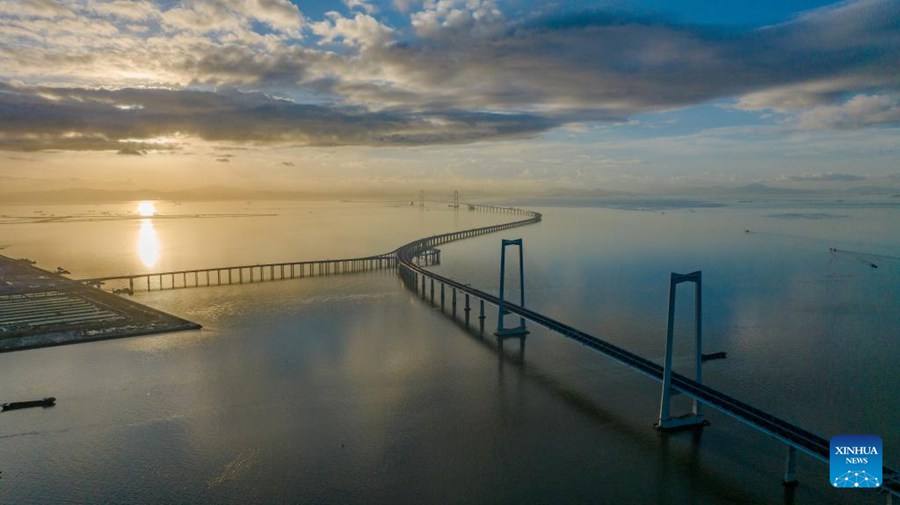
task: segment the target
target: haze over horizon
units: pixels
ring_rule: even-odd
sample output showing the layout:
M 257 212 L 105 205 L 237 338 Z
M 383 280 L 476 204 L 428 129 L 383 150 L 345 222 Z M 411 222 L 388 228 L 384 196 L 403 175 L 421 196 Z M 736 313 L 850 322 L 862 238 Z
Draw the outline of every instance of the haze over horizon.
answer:
M 528 193 L 549 190 L 663 190 L 722 185 L 737 187 L 754 183 L 825 191 L 862 186 L 900 187 L 900 4 L 890 0 L 757 2 L 750 6 L 664 0 L 578 2 L 464 0 L 306 2 L 281 0 L 205 1 L 2 0 L 0 6 L 0 179 L 4 193 L 82 188 L 116 191 L 176 191 L 208 186 L 317 193 L 451 188 Z

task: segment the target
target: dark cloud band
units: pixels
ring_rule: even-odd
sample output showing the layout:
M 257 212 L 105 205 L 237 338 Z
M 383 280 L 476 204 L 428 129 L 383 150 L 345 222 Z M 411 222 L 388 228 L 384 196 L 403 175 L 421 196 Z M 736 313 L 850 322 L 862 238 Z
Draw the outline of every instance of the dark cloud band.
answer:
M 10 150 L 70 149 L 77 150 L 114 150 L 131 153 L 155 149 L 172 149 L 178 141 L 164 138 L 176 136 L 197 137 L 208 141 L 315 146 L 365 145 L 383 146 L 458 143 L 532 136 L 560 124 L 546 118 L 523 114 L 498 114 L 454 110 L 426 113 L 389 111 L 371 112 L 359 108 L 301 104 L 274 98 L 258 92 L 142 89 L 96 90 L 38 87 L 21 87 L 0 83 L 0 147 Z

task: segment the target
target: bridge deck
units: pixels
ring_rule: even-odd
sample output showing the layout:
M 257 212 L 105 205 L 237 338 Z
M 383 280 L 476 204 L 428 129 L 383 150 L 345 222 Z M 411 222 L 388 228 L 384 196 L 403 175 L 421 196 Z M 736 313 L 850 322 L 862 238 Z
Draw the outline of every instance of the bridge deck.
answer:
M 100 277 L 77 279 L 79 283 L 100 288 L 104 284 L 120 285 L 130 293 L 143 288 L 146 291 L 195 287 L 209 287 L 226 285 L 252 283 L 358 272 L 396 267 L 396 258 L 393 253 L 351 258 L 240 265 L 184 270 L 106 276 Z M 439 253 L 428 256 L 426 263 L 439 261 Z M 120 291 L 113 288 L 114 293 Z

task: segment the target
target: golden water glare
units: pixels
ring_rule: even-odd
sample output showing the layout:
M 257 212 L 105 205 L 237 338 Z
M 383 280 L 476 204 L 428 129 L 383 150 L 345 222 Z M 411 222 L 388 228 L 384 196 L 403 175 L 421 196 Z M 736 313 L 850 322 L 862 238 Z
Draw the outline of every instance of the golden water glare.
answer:
M 155 230 L 151 219 L 142 219 L 138 239 L 138 253 L 142 263 L 146 267 L 153 267 L 157 264 L 160 254 L 160 242 Z

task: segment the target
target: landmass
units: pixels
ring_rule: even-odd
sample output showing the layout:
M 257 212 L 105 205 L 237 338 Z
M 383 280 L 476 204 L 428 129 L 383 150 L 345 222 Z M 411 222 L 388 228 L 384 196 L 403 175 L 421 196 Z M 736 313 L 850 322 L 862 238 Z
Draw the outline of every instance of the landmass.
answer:
M 168 332 L 199 329 L 201 325 L 77 282 L 59 274 L 36 267 L 28 259 L 15 259 L 0 255 L 0 352 L 4 352 L 91 341 Z

